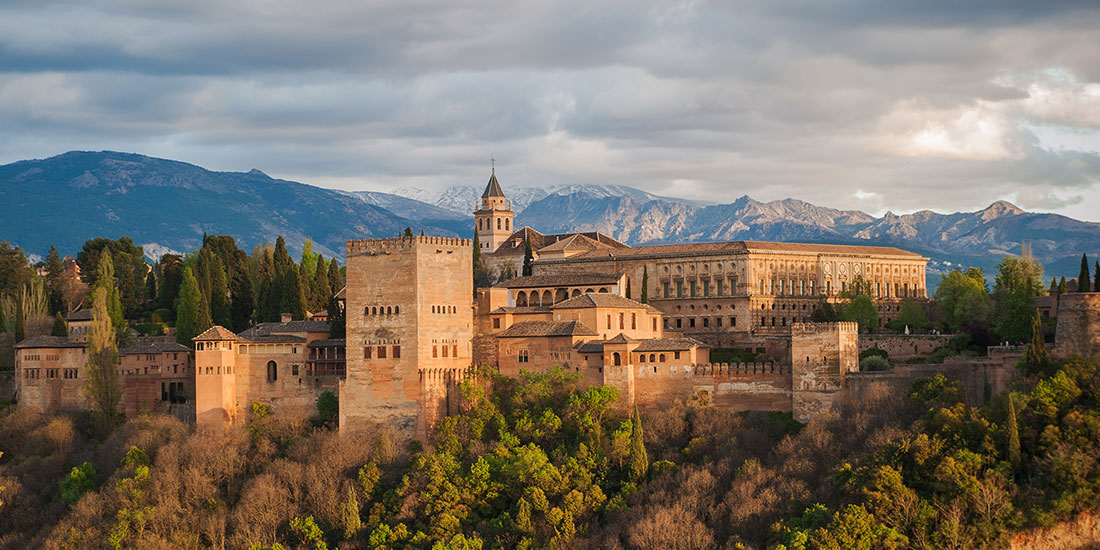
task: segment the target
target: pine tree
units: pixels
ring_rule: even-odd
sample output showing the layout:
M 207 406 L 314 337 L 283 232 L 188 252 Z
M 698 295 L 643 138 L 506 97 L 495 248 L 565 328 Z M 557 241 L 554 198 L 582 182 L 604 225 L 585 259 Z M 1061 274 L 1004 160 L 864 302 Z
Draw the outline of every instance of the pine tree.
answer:
M 220 259 L 216 257 L 212 268 L 213 272 L 213 281 L 211 287 L 210 309 L 211 323 L 224 327 L 229 327 L 232 323 L 231 303 L 228 294 L 228 284 L 226 272 Z
M 93 296 L 93 319 L 86 344 L 88 361 L 85 370 L 86 379 L 82 388 L 91 408 L 105 425 L 113 426 L 118 416 L 117 407 L 122 395 L 115 330 L 110 315 L 108 304 L 109 287 L 97 283 Z
M 633 417 L 633 423 L 631 436 L 630 467 L 631 480 L 640 481 L 644 479 L 648 471 L 649 462 L 643 438 L 643 432 L 641 418 L 635 406 Z
M 1090 292 L 1091 277 L 1087 263 L 1087 256 L 1083 253 L 1081 261 L 1081 268 L 1078 280 L 1077 292 L 1085 293 Z
M 51 336 L 62 337 L 68 337 L 68 330 L 66 321 L 60 312 L 56 312 L 54 322 L 51 331 Z
M 525 240 L 525 249 L 522 273 L 523 276 L 528 276 L 532 275 L 533 267 L 533 251 L 529 238 Z
M 1005 427 L 1008 437 L 1008 457 L 1010 462 L 1014 468 L 1019 468 L 1021 461 L 1021 451 L 1016 411 L 1015 412 L 1014 400 L 1010 391 L 1007 396 L 1008 408 Z
M 640 302 L 644 304 L 648 303 L 648 266 L 643 266 L 643 271 L 642 286 L 640 298 Z
M 184 267 L 179 292 L 176 326 L 176 341 L 182 345 L 189 347 L 193 345 L 192 339 L 199 334 L 199 330 L 201 310 L 201 297 L 196 280 L 190 267 Z

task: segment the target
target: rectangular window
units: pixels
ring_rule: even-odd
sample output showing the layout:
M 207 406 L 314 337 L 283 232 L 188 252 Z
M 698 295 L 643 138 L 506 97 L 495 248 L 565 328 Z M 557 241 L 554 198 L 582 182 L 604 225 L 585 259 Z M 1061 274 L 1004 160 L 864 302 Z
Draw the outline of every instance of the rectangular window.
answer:
M 636 317 L 636 313 L 632 313 L 631 316 L 631 326 L 632 330 L 637 328 Z
M 612 326 L 611 316 L 609 313 L 606 317 L 606 328 L 611 330 Z
M 665 298 L 669 298 L 670 296 L 669 287 L 669 283 L 668 282 L 664 282 L 662 283 L 663 289 L 663 297 Z
M 724 290 L 723 285 L 724 281 L 719 279 L 716 283 L 717 287 L 716 288 L 716 293 L 719 297 L 720 296 L 724 295 Z
M 682 319 L 678 319 L 680 318 L 676 319 L 676 327 L 677 329 L 682 328 Z
M 695 328 L 695 318 L 690 318 L 689 321 L 689 328 Z
M 731 327 L 735 327 L 736 325 L 736 317 L 730 317 L 730 325 Z
M 399 346 L 393 346 L 392 349 L 392 357 L 395 359 L 399 359 L 401 356 L 401 347 Z
M 690 292 L 690 296 L 692 297 L 696 297 L 697 295 L 697 285 L 696 281 L 691 281 L 689 282 Z
M 677 281 L 676 285 L 677 295 L 678 299 L 683 297 L 683 285 L 682 281 Z
M 717 328 L 721 328 L 722 326 L 722 319 L 721 317 L 717 317 L 716 320 L 716 324 Z
M 657 330 L 657 320 L 658 319 L 654 318 L 652 320 L 652 330 L 655 331 Z
M 434 358 L 438 357 L 438 351 L 437 346 L 433 345 L 432 350 L 432 357 Z
M 458 356 L 457 345 L 452 345 L 452 357 L 453 357 L 457 358 Z
M 703 326 L 704 328 L 708 328 L 709 326 L 709 318 L 703 318 Z
M 367 346 L 369 347 L 364 347 L 363 350 L 364 356 L 363 354 L 364 359 L 371 359 L 372 357 L 372 349 L 374 348 Z
M 447 345 L 443 345 L 442 348 L 442 357 L 447 358 L 449 355 L 449 350 Z
M 705 279 L 704 281 L 703 279 L 703 296 L 710 296 L 710 283 L 709 279 Z
M 529 363 L 528 350 L 519 350 L 517 356 L 517 362 L 522 363 Z
M 380 359 L 385 359 L 387 356 L 387 351 L 385 346 L 378 346 L 377 351 L 377 357 Z
M 299 372 L 299 365 L 292 365 L 292 375 L 297 376 L 298 376 Z M 227 368 L 227 375 L 228 373 L 228 366 Z
M 493 318 L 493 328 L 495 329 L 499 329 L 500 327 L 500 320 L 499 318 L 495 318 L 494 320 Z

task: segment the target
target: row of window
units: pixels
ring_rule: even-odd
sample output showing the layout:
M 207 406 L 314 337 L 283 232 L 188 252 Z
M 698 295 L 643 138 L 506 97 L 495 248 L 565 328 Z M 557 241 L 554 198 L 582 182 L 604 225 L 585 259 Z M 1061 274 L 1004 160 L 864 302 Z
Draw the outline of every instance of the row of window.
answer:
M 253 344 L 245 345 L 243 344 L 238 347 L 241 354 L 265 355 L 280 354 L 297 354 L 297 345 L 287 344 Z
M 233 341 L 209 341 L 207 342 L 196 342 L 196 351 L 233 350 Z
M 443 305 L 434 305 L 430 307 L 433 314 L 457 314 L 457 307 L 452 305 L 451 306 Z
M 731 277 L 728 283 L 723 279 L 717 279 L 712 287 L 710 279 L 703 279 L 701 286 L 697 280 L 688 280 L 686 288 L 683 280 L 676 280 L 674 286 L 668 281 L 662 282 L 662 294 L 664 298 L 681 298 L 685 297 L 685 289 L 687 292 L 687 297 L 697 297 L 730 296 L 734 295 L 737 283 L 737 277 Z M 673 296 L 673 288 L 675 291 L 675 296 Z M 712 294 L 712 290 L 716 291 Z
M 50 379 L 62 378 L 76 380 L 79 376 L 78 369 L 72 368 L 61 369 L 57 368 L 45 368 L 45 378 Z M 43 369 L 35 368 L 23 368 L 23 379 L 42 379 Z
M 437 346 L 433 345 L 432 352 L 432 357 L 435 358 L 439 357 L 439 351 L 441 351 L 444 358 L 451 357 L 458 357 L 457 345 L 453 345 L 449 346 L 445 345 L 438 346 L 439 349 L 437 351 Z
M 364 315 L 395 315 L 400 313 L 400 309 L 399 306 L 366 306 L 364 310 Z
M 621 311 L 618 315 L 618 328 L 621 330 L 625 330 L 625 313 Z M 637 313 L 631 313 L 630 318 L 630 327 L 633 331 L 637 329 Z M 613 329 L 612 315 L 608 314 L 606 317 L 606 329 Z M 657 331 L 657 320 L 655 317 L 651 319 L 652 321 L 652 330 Z
M 394 359 L 399 359 L 401 356 L 401 346 L 395 345 L 393 346 L 367 346 L 363 347 L 363 358 L 368 360 L 376 358 L 379 359 L 386 359 L 388 355 Z
M 496 218 L 496 230 L 510 230 L 510 218 Z M 492 230 L 492 223 L 490 219 L 486 218 L 478 218 L 478 229 L 482 231 L 487 230 Z
M 205 367 L 198 367 L 197 372 L 200 375 L 218 375 L 222 374 L 222 366 L 207 366 Z M 232 374 L 233 372 L 232 366 L 224 366 L 225 374 Z
M 665 319 L 665 329 L 671 328 L 669 323 L 674 323 L 675 329 L 680 329 L 685 328 L 684 323 L 685 319 L 681 318 L 677 318 L 673 320 Z M 711 328 L 711 318 L 707 317 L 701 317 L 701 328 Z M 714 317 L 714 328 L 723 328 L 723 317 Z M 687 328 L 697 328 L 696 318 L 686 318 L 687 324 Z M 737 317 L 729 317 L 728 326 L 732 328 L 737 326 Z

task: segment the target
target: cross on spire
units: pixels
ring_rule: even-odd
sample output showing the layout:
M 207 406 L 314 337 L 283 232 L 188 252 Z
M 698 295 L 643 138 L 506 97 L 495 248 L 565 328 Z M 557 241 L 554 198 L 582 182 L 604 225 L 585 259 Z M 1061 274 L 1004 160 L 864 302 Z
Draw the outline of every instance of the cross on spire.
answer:
M 494 175 L 495 173 L 495 156 L 491 154 L 490 162 L 491 160 L 491 170 Z

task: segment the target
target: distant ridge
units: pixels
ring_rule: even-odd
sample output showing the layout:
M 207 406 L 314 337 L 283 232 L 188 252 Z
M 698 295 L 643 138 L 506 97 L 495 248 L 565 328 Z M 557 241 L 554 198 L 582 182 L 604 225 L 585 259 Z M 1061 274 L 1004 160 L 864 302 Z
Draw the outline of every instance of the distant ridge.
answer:
M 213 172 L 191 164 L 130 153 L 74 151 L 46 159 L 21 161 L 0 167 L 0 239 L 16 242 L 31 254 L 44 255 L 52 243 L 65 253 L 75 253 L 87 238 L 129 235 L 153 257 L 169 251 L 185 252 L 200 246 L 203 233 L 231 234 L 248 249 L 283 234 L 294 251 L 308 238 L 313 238 L 316 250 L 328 257 L 342 257 L 346 239 L 397 235 L 406 227 L 446 236 L 471 236 L 473 209 L 484 184 L 450 187 L 439 193 L 409 187 L 392 193 L 336 191 L 270 177 L 256 167 L 247 172 Z M 546 188 L 514 186 L 502 178 L 501 185 L 517 212 L 517 225 L 529 225 L 543 232 L 599 231 L 631 245 L 736 240 L 777 241 L 894 246 L 930 256 L 930 274 L 961 265 L 984 267 L 988 274 L 1005 255 L 1018 253 L 1022 242 L 1029 242 L 1036 257 L 1045 264 L 1048 276 L 1076 276 L 1082 253 L 1100 254 L 1100 223 L 1089 223 L 1054 214 L 1030 213 L 1002 200 L 978 211 L 943 214 L 928 211 L 876 217 L 860 211 L 826 208 L 795 199 L 760 202 L 745 195 L 725 205 L 660 196 L 626 186 L 576 184 Z

